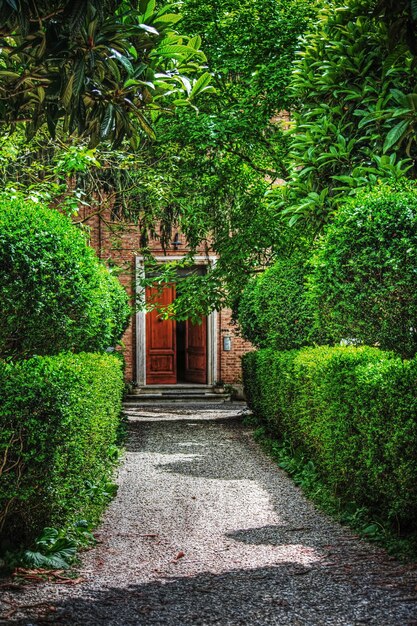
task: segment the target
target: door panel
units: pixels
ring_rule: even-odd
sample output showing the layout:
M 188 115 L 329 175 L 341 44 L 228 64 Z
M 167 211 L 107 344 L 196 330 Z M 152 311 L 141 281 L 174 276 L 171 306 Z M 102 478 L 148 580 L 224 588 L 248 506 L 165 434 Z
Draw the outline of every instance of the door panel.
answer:
M 146 313 L 146 384 L 176 384 L 177 380 L 176 353 L 176 324 L 174 320 L 163 320 L 155 310 Z M 146 290 L 146 301 L 151 302 L 157 300 L 160 305 L 169 305 L 175 299 L 175 286 L 167 284 L 163 289 L 160 295 L 157 288 L 149 287 Z
M 193 324 L 187 319 L 186 326 L 186 343 L 185 366 L 185 378 L 186 382 L 205 384 L 207 383 L 207 318 L 204 317 L 201 324 Z

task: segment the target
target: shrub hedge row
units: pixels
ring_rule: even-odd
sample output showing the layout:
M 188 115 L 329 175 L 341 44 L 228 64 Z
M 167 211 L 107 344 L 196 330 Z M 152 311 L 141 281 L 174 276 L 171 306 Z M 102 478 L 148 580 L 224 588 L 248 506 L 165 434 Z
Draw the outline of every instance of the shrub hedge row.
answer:
M 367 507 L 373 512 L 407 530 L 417 530 L 417 360 L 404 361 L 391 353 L 368 347 L 319 347 L 282 352 L 266 349 L 246 354 L 243 361 L 244 384 L 250 407 L 276 437 L 288 440 L 295 448 L 304 452 L 313 462 L 323 481 L 341 501 Z
M 340 207 L 322 237 L 316 241 L 307 258 L 299 254 L 288 258 L 283 258 L 248 282 L 242 293 L 238 307 L 238 319 L 243 335 L 257 347 L 288 350 L 316 344 L 339 344 L 342 339 L 351 338 L 364 345 L 377 346 L 384 350 L 392 350 L 404 358 L 413 358 L 417 353 L 417 291 L 415 287 L 417 271 L 417 198 L 414 186 L 397 183 L 398 190 L 383 185 L 375 187 L 372 192 L 364 191 L 349 199 Z
M 13 546 L 30 540 L 46 526 L 62 527 L 77 519 L 97 520 L 107 499 L 106 485 L 110 479 L 117 451 L 116 445 L 120 420 L 123 386 L 122 361 L 115 355 L 79 353 L 44 357 L 37 356 L 25 361 L 9 363 L 0 360 L 0 534 L 3 540 L 12 539 Z

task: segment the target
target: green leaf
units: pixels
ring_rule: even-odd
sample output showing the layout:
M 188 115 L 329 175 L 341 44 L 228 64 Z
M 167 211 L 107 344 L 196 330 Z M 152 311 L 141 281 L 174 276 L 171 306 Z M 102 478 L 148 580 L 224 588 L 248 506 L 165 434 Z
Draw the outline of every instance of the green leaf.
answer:
M 182 19 L 181 15 L 170 13 L 169 13 L 155 17 L 155 23 L 161 22 L 164 23 L 169 23 L 173 25 L 175 24 Z
M 391 129 L 386 138 L 384 143 L 383 150 L 384 154 L 387 151 L 401 140 L 403 139 L 409 127 L 410 123 L 408 120 L 403 120 Z
M 151 56 L 159 56 L 176 58 L 180 60 L 191 57 L 191 56 L 203 59 L 204 57 L 203 53 L 189 46 L 181 44 L 176 44 L 172 45 L 166 45 L 162 46 L 156 50 L 151 52 Z
M 198 79 L 193 86 L 193 87 L 190 93 L 190 99 L 196 97 L 201 91 L 209 86 L 212 79 L 212 77 L 210 73 L 206 72 L 201 76 Z
M 18 73 L 6 70 L 1 70 L 0 72 L 0 76 L 10 77 L 16 79 L 20 78 L 20 76 Z
M 202 40 L 200 36 L 198 35 L 196 35 L 189 40 L 188 45 L 194 49 L 197 50 L 199 50 L 201 46 Z
M 114 113 L 114 108 L 112 104 L 109 104 L 107 108 L 102 122 L 100 128 L 100 134 L 103 139 L 107 138 L 112 128 L 114 120 L 113 111 Z
M 147 32 L 153 34 L 158 35 L 160 34 L 158 30 L 155 28 L 146 24 L 141 23 L 141 24 L 138 25 L 138 27 Z
M 145 21 L 150 18 L 153 14 L 155 10 L 156 2 L 156 0 L 149 0 L 149 1 L 147 4 L 143 19 Z
M 65 108 L 68 109 L 70 105 L 72 96 L 73 94 L 73 87 L 75 78 L 75 74 L 73 73 L 70 77 L 65 87 L 62 97 L 62 101 Z
M 111 49 L 112 55 L 111 59 L 112 58 L 113 58 L 117 59 L 120 63 L 130 75 L 134 73 L 134 68 L 130 60 L 115 49 Z
M 189 100 L 185 99 L 177 99 L 173 101 L 173 103 L 176 107 L 180 106 L 189 106 L 190 104 Z
M 151 139 L 155 139 L 156 137 L 154 129 L 151 126 L 142 113 L 137 110 L 136 109 L 135 114 L 141 127 L 145 132 Z
M 85 67 L 83 62 L 79 61 L 74 68 L 75 80 L 74 78 L 73 90 L 74 94 L 79 95 L 83 88 L 85 80 Z

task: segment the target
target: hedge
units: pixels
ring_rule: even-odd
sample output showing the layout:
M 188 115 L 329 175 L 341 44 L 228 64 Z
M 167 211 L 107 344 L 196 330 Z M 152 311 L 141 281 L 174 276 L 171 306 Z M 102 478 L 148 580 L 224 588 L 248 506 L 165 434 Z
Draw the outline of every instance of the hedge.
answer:
M 314 261 L 309 290 L 311 301 L 321 327 L 326 329 L 334 342 L 339 343 L 342 338 L 354 338 L 367 345 L 376 345 L 385 350 L 394 350 L 404 358 L 413 358 L 417 351 L 417 293 L 416 286 L 417 264 L 417 197 L 415 191 L 394 191 L 385 187 L 375 188 L 372 193 L 364 192 L 347 202 L 341 207 L 320 243 Z
M 12 540 L 13 545 L 30 540 L 46 526 L 62 527 L 79 519 L 97 520 L 107 500 L 106 489 L 113 468 L 121 411 L 121 402 L 124 385 L 121 360 L 112 354 L 64 354 L 48 357 L 36 356 L 29 360 L 12 363 L 0 362 L 0 534 L 3 540 Z
M 57 354 L 62 351 L 87 352 L 97 352 L 116 345 L 124 332 L 130 313 L 126 292 L 118 281 L 100 262 L 93 249 L 89 247 L 82 231 L 74 226 L 69 219 L 57 211 L 35 203 L 0 199 L 0 315 L 2 322 L 0 326 L 0 358 L 27 358 L 35 355 Z
M 244 383 L 249 405 L 257 416 L 262 419 L 276 438 L 285 439 L 312 460 L 322 480 L 341 501 L 367 507 L 373 512 L 405 529 L 417 529 L 417 360 L 404 361 L 391 353 L 368 347 L 317 347 L 297 351 L 279 352 L 269 349 L 246 354 L 243 361 Z
M 306 265 L 304 256 L 300 255 L 281 259 L 261 274 L 249 281 L 244 290 L 238 306 L 238 321 L 244 338 L 252 342 L 255 346 L 263 348 L 271 346 L 279 350 L 286 350 L 303 347 L 319 339 L 313 334 L 314 314 L 313 309 L 306 297 L 305 283 Z

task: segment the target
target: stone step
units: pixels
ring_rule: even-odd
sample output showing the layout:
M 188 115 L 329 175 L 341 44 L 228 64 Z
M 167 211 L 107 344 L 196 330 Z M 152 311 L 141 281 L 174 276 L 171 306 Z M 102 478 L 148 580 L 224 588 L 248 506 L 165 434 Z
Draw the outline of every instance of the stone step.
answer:
M 229 402 L 231 398 L 230 394 L 226 393 L 219 394 L 217 393 L 187 393 L 175 392 L 164 393 L 152 393 L 128 395 L 124 401 L 125 406 L 128 407 L 137 406 L 145 404 L 158 404 L 181 403 L 202 403 L 220 403 Z
M 187 395 L 189 394 L 193 395 L 198 394 L 202 395 L 208 393 L 213 393 L 213 386 L 209 385 L 185 384 L 177 384 L 173 385 L 151 385 L 138 387 L 132 390 L 130 395 L 135 396 L 151 395 L 160 394 L 158 395 L 177 394 Z

